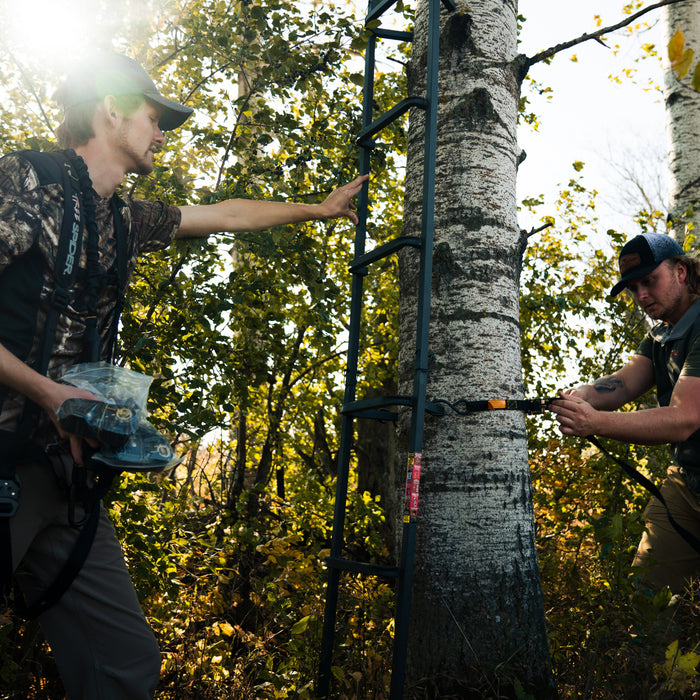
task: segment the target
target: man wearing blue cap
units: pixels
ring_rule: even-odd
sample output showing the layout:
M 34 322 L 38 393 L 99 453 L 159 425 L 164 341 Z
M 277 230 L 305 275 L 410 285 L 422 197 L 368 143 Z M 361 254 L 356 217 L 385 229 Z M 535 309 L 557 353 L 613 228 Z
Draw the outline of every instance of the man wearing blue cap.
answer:
M 648 333 L 628 363 L 619 370 L 590 384 L 561 391 L 561 399 L 551 404 L 563 434 L 584 437 L 596 435 L 636 444 L 654 445 L 669 443 L 674 460 L 661 487 L 661 493 L 673 519 L 696 539 L 700 539 L 700 261 L 684 254 L 677 242 L 667 235 L 649 233 L 634 237 L 623 247 L 619 257 L 620 279 L 611 290 L 612 297 L 627 289 L 641 309 L 657 323 Z M 689 579 L 700 575 L 700 554 L 670 523 L 666 508 L 653 496 L 645 511 L 646 529 L 638 548 L 633 565 L 643 567 L 643 577 L 657 587 L 669 586 L 673 592 L 680 592 Z M 616 410 L 656 386 L 659 407 L 629 412 L 620 412 Z
M 74 501 L 75 474 L 84 472 L 85 441 L 59 426 L 57 411 L 67 399 L 92 397 L 89 393 L 59 381 L 65 370 L 91 357 L 108 361 L 113 350 L 122 300 L 139 255 L 167 247 L 175 238 L 254 230 L 309 220 L 346 217 L 357 223 L 353 200 L 367 178 L 360 176 L 316 205 L 236 199 L 205 206 L 178 207 L 114 195 L 126 173 L 148 174 L 153 170 L 155 154 L 164 142 L 163 132 L 181 126 L 193 109 L 162 96 L 144 69 L 129 57 L 109 53 L 68 78 L 55 97 L 64 109 L 64 121 L 57 133 L 65 152 L 56 160 L 41 154 L 16 153 L 0 159 L 0 528 L 0 575 L 6 588 L 14 571 L 28 604 L 37 611 L 70 698 L 143 699 L 153 696 L 160 669 L 159 649 L 142 612 L 113 529 L 104 511 L 92 521 L 96 530 L 84 560 L 67 578 L 63 573 L 88 525 L 79 528 L 82 504 Z M 63 579 L 60 595 L 45 596 Z

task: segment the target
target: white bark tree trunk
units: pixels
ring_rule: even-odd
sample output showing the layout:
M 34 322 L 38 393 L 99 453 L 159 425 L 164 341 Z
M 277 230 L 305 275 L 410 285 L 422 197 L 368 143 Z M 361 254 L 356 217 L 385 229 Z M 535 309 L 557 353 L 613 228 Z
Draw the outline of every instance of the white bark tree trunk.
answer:
M 406 689 L 422 697 L 463 697 L 467 689 L 489 692 L 483 680 L 499 664 L 504 674 L 523 683 L 541 699 L 553 693 L 540 587 L 524 416 L 518 412 L 498 411 L 461 417 L 448 411 L 444 417 L 426 417 Z M 435 231 L 430 341 L 432 359 L 428 381 L 428 398 L 459 399 L 521 398 L 522 394 L 518 292 L 523 243 L 516 214 L 516 175 L 519 150 L 515 136 L 520 82 L 516 52 L 517 0 L 470 0 L 453 12 L 442 11 Z M 406 250 L 401 256 L 400 347 L 400 393 L 412 393 L 418 255 Z M 417 110 L 410 118 L 404 235 L 420 235 L 422 165 L 424 115 Z M 409 73 L 410 94 L 424 95 L 428 0 L 421 0 L 417 9 L 414 44 Z M 406 434 L 405 415 L 400 426 Z
M 691 89 L 688 77 L 682 82 L 667 65 L 665 84 L 665 93 L 670 176 L 669 183 L 670 213 L 674 221 L 673 232 L 677 240 L 682 244 L 684 240 L 687 222 L 692 222 L 694 236 L 700 236 L 700 139 L 700 94 Z M 695 51 L 695 61 L 700 60 L 700 0 L 685 0 L 663 8 L 666 32 L 664 50 L 673 35 L 679 27 L 685 36 L 685 46 Z M 700 247 L 700 241 L 696 241 L 694 247 Z

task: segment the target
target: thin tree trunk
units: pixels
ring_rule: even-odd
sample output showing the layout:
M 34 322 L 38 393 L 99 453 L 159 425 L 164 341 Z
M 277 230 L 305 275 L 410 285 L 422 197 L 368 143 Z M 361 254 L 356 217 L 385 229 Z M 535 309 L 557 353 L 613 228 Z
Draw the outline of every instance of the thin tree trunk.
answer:
M 410 691 L 416 697 L 490 697 L 497 682 L 501 692 L 512 692 L 517 681 L 538 697 L 553 697 L 553 691 L 539 577 L 524 416 L 516 412 L 499 411 L 462 417 L 448 412 L 444 417 L 426 419 L 407 678 Z M 522 244 L 516 216 L 517 112 L 521 76 L 517 73 L 515 0 L 472 0 L 451 13 L 442 12 L 436 204 L 430 344 L 433 357 L 428 380 L 428 398 L 456 400 L 522 397 L 518 292 Z M 417 280 L 417 255 L 410 252 L 401 255 L 401 324 L 400 393 L 411 393 Z M 420 234 L 423 133 L 424 115 L 417 111 L 410 118 L 404 234 Z M 409 75 L 409 91 L 417 96 L 424 92 L 428 0 L 423 0 L 417 9 L 414 45 Z

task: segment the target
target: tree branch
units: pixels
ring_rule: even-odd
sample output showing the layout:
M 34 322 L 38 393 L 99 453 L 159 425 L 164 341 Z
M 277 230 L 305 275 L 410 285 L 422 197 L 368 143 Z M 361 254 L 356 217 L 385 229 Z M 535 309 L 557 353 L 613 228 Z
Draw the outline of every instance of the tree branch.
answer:
M 608 26 L 590 34 L 585 34 L 575 39 L 556 45 L 527 58 L 527 69 L 536 63 L 544 61 L 552 57 L 558 53 L 572 47 L 590 40 L 595 40 L 607 47 L 599 38 L 603 35 L 614 32 L 621 28 L 627 26 L 646 13 L 664 6 L 674 4 L 684 0 L 660 0 L 660 1 L 643 9 L 614 25 Z
M 8 54 L 18 70 L 26 87 L 32 94 L 39 108 L 44 122 L 55 138 L 55 131 L 47 114 L 44 108 L 42 100 L 35 89 L 33 81 L 29 79 L 29 77 L 20 62 L 10 49 L 6 49 Z
M 529 238 L 539 232 L 545 229 L 554 225 L 553 222 L 548 222 L 541 226 L 535 229 L 535 227 L 528 232 L 524 230 L 521 230 L 521 233 L 524 237 Z

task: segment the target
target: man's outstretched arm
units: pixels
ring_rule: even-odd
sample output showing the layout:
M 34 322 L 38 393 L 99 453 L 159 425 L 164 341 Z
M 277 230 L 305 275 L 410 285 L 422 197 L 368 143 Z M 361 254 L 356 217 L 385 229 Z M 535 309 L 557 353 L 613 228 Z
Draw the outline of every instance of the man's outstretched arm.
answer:
M 182 218 L 180 226 L 176 234 L 176 238 L 202 237 L 221 232 L 233 232 L 262 230 L 276 226 L 314 220 L 330 219 L 347 217 L 357 224 L 357 217 L 353 200 L 360 191 L 368 176 L 359 176 L 349 183 L 333 191 L 324 201 L 317 204 L 294 203 L 260 200 L 232 199 L 209 205 L 187 206 L 181 207 Z

